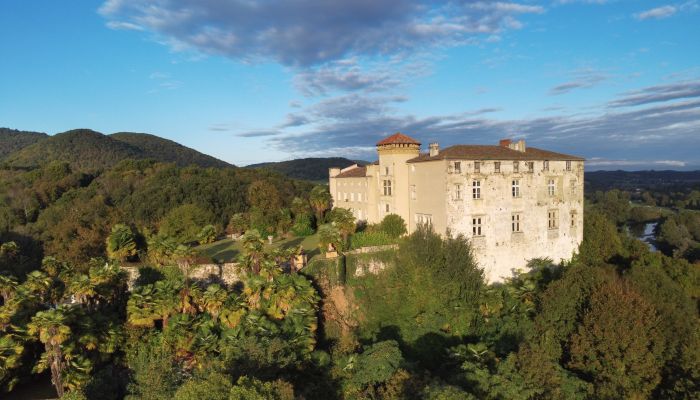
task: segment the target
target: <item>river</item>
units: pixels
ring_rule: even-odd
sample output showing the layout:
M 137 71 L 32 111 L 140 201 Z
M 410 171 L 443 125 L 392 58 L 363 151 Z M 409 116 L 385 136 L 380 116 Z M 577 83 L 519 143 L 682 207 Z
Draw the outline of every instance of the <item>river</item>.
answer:
M 629 228 L 631 234 L 640 240 L 647 244 L 647 245 L 651 251 L 657 251 L 656 242 L 656 237 L 655 233 L 658 222 L 649 222 L 647 223 L 630 225 Z

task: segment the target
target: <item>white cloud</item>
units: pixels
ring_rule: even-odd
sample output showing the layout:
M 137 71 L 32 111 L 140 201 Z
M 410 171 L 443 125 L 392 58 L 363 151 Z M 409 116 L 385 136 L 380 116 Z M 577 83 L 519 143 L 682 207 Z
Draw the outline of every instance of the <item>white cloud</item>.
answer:
M 645 11 L 635 14 L 635 18 L 639 20 L 656 19 L 661 19 L 669 17 L 675 14 L 678 10 L 677 6 L 667 5 L 658 7 Z

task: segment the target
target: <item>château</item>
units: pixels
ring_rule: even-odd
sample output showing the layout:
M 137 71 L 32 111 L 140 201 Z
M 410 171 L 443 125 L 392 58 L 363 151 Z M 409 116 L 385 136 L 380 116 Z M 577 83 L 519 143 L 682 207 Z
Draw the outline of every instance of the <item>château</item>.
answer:
M 546 257 L 556 261 L 571 258 L 583 238 L 583 206 L 584 158 L 525 146 L 525 141 L 501 140 L 498 145 L 455 145 L 441 150 L 438 143 L 430 143 L 428 152 L 422 154 L 420 142 L 400 132 L 377 142 L 378 162 L 365 166 L 353 165 L 344 169 L 334 168 L 329 169 L 329 184 L 334 206 L 349 209 L 358 220 L 377 223 L 389 214 L 398 214 L 406 221 L 408 232 L 413 232 L 421 224 L 429 224 L 437 233 L 455 235 L 462 234 L 469 238 L 480 266 L 484 268 L 487 279 L 493 282 L 512 275 L 512 270 L 523 268 L 529 259 Z

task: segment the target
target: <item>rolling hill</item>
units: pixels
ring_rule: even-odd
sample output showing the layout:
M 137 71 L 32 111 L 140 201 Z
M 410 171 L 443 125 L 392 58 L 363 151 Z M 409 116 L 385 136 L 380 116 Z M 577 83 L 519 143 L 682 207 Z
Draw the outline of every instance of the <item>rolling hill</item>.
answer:
M 14 167 L 28 168 L 44 164 L 55 160 L 68 162 L 77 169 L 84 170 L 97 170 L 107 168 L 114 165 L 124 159 L 154 159 L 164 162 L 172 162 L 180 166 L 194 164 L 204 167 L 225 167 L 231 165 L 224 162 L 168 140 L 152 135 L 133 133 L 121 133 L 113 135 L 105 135 L 89 129 L 77 129 L 50 136 L 7 155 L 3 161 Z
M 204 167 L 231 167 L 232 165 L 216 158 L 199 152 L 173 141 L 153 135 L 144 133 L 119 132 L 108 136 L 111 138 L 131 145 L 140 149 L 148 158 L 152 158 L 160 161 L 173 162 L 180 166 L 185 166 L 193 164 Z
M 22 131 L 6 128 L 0 128 L 0 160 L 1 160 L 10 154 L 20 150 L 28 146 L 45 139 L 49 137 L 45 133 L 26 131 Z
M 307 158 L 290 160 L 288 161 L 253 164 L 246 166 L 246 168 L 267 169 L 295 179 L 317 182 L 328 182 L 328 169 L 332 167 L 344 168 L 356 163 L 362 165 L 368 164 L 366 161 L 351 160 L 340 157 L 330 157 L 328 158 Z

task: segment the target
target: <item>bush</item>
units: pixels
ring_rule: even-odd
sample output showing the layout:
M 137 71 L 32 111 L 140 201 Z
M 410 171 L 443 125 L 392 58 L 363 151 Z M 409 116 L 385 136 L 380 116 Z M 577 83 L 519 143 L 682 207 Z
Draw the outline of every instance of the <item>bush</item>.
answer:
M 382 231 L 363 231 L 365 232 L 360 232 L 353 235 L 350 240 L 351 248 L 353 249 L 357 249 L 362 247 L 387 245 L 396 243 L 398 241 L 396 239 L 391 237 L 386 233 Z
M 396 214 L 390 214 L 385 216 L 379 225 L 380 230 L 388 235 L 393 238 L 397 238 L 407 233 L 406 224 L 402 217 Z

